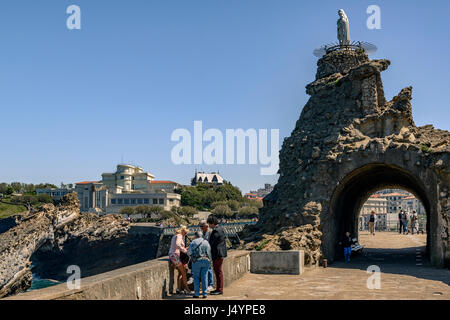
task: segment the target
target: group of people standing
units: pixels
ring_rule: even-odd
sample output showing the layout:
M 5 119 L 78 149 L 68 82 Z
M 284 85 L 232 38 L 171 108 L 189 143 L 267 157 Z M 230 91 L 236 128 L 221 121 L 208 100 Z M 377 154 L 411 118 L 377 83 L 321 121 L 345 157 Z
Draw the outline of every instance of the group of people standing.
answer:
M 224 281 L 222 269 L 223 258 L 227 257 L 226 238 L 225 233 L 218 220 L 215 216 L 211 216 L 206 220 L 201 220 L 200 225 L 201 231 L 196 232 L 194 236 L 195 238 L 186 249 L 185 239 L 189 231 L 185 226 L 180 227 L 172 238 L 169 253 L 170 268 L 178 270 L 177 285 L 177 294 L 181 294 L 192 295 L 187 283 L 187 268 L 189 261 L 193 264 L 191 268 L 194 280 L 194 298 L 200 298 L 200 281 L 202 285 L 202 292 L 203 298 L 206 298 L 208 292 L 213 295 L 219 295 L 223 294 L 223 285 Z M 214 282 L 213 269 L 216 277 L 216 286 L 213 291 Z
M 408 234 L 409 232 L 408 227 L 408 223 L 410 220 L 411 231 L 412 235 L 414 232 L 419 233 L 419 226 L 418 215 L 416 211 L 414 210 L 412 214 L 410 214 L 404 210 L 400 210 L 399 215 L 398 213 L 399 225 L 399 233 L 402 234 Z M 369 217 L 369 233 L 373 235 L 375 235 L 375 228 L 376 220 L 375 211 L 372 211 Z
M 415 209 L 411 215 L 407 212 L 401 209 L 398 216 L 399 220 L 399 233 L 402 234 L 407 234 L 409 233 L 408 226 L 408 222 L 410 219 L 411 223 L 411 233 L 414 234 L 414 232 L 419 233 L 419 228 L 418 215 Z

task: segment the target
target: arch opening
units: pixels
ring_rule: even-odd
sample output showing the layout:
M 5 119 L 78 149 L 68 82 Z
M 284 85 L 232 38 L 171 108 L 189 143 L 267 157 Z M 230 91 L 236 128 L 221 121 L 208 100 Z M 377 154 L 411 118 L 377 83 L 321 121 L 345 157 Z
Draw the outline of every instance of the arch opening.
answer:
M 426 192 L 426 188 L 421 181 L 408 171 L 392 165 L 374 163 L 366 165 L 352 172 L 340 182 L 333 195 L 331 201 L 330 212 L 331 221 L 327 224 L 328 228 L 324 230 L 329 236 L 327 243 L 328 247 L 323 247 L 324 256 L 334 261 L 340 254 L 339 240 L 346 231 L 349 231 L 354 237 L 358 238 L 360 221 L 359 218 L 361 209 L 368 198 L 375 192 L 385 189 L 402 189 L 414 195 L 422 204 L 426 212 L 427 254 L 429 254 L 432 234 L 432 229 L 430 227 L 431 204 Z

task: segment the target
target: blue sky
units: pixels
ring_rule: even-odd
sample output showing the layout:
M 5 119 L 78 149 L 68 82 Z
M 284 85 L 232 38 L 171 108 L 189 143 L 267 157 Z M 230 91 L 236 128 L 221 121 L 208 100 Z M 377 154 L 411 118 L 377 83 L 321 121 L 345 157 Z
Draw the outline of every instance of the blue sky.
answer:
M 379 49 L 371 58 L 388 58 L 392 64 L 383 74 L 386 97 L 390 99 L 406 86 L 413 85 L 413 113 L 417 125 L 433 124 L 440 129 L 450 130 L 450 107 L 447 99 L 450 69 L 448 54 L 450 47 L 448 22 L 450 5 L 449 1 L 381 1 L 217 0 L 113 0 L 44 0 L 40 1 L 4 0 L 0 2 L 0 134 L 1 138 L 0 181 L 71 183 L 79 181 L 101 179 L 101 172 L 112 172 L 118 162 L 138 164 L 155 175 L 157 179 L 168 179 L 188 184 L 196 168 L 207 171 L 219 169 L 222 175 L 245 192 L 278 180 L 277 176 L 260 176 L 260 165 L 173 165 L 169 156 L 175 143 L 169 140 L 173 130 L 183 127 L 193 132 L 193 120 L 203 120 L 203 128 L 233 129 L 237 128 L 280 129 L 280 147 L 283 138 L 289 136 L 307 99 L 304 86 L 314 80 L 317 58 L 312 54 L 313 48 L 336 40 L 337 10 L 342 7 L 350 18 L 351 39 L 375 43 Z M 66 8 L 73 3 L 81 7 L 82 30 L 66 29 Z M 381 8 L 381 30 L 368 30 L 366 8 L 374 3 Z

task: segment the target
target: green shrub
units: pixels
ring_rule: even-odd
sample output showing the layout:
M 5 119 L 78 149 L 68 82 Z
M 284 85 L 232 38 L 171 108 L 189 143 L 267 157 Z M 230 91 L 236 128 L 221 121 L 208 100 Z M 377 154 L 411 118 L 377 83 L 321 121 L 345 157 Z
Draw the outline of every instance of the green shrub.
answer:
M 241 208 L 240 208 L 238 212 L 238 216 L 243 217 L 247 217 L 253 215 L 257 215 L 259 211 L 257 207 L 251 206 L 245 206 Z
M 229 200 L 228 199 L 227 204 L 232 211 L 238 211 L 241 206 L 241 202 L 240 202 L 236 200 Z
M 8 186 L 5 193 L 6 195 L 10 195 L 14 193 L 14 189 L 10 186 Z
M 427 153 L 431 152 L 431 149 L 427 146 L 423 144 L 420 145 L 420 146 L 423 153 Z
M 37 196 L 37 200 L 41 203 L 53 203 L 53 200 L 50 195 L 46 194 L 41 194 Z
M 214 209 L 218 206 L 228 206 L 228 205 L 227 201 L 215 201 L 217 202 L 213 202 L 211 205 L 211 208 Z
M 217 205 L 212 211 L 213 214 L 220 216 L 232 216 L 233 214 L 231 210 L 228 206 L 229 205 Z
M 194 207 L 200 210 L 207 209 L 214 209 L 213 203 L 216 206 L 220 204 L 228 204 L 227 201 L 234 200 L 240 203 L 244 201 L 241 191 L 236 187 L 227 182 L 222 185 L 206 184 L 200 184 L 196 186 L 183 186 L 175 191 L 181 195 L 182 206 L 189 206 Z
M 260 245 L 255 248 L 256 251 L 260 251 L 265 248 L 268 243 L 269 243 L 269 239 L 265 239 Z
M 262 201 L 259 201 L 254 199 L 250 199 L 244 198 L 245 200 L 242 204 L 242 206 L 251 206 L 259 208 L 263 207 L 263 205 Z
M 191 217 L 198 213 L 198 210 L 196 208 L 189 206 L 183 206 L 185 207 L 178 208 L 177 212 L 182 215 L 184 216 Z
M 129 216 L 134 214 L 135 212 L 135 208 L 131 207 L 124 207 L 119 210 L 119 214 L 124 215 L 125 215 Z

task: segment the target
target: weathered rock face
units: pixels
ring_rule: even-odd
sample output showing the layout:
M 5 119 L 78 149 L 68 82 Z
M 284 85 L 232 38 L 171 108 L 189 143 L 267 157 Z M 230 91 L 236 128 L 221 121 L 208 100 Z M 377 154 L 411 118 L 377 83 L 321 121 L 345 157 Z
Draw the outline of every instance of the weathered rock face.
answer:
M 19 223 L 22 218 L 22 215 L 15 215 L 0 220 L 0 234 L 5 232 L 10 229 L 14 227 Z
M 52 204 L 44 205 L 33 215 L 22 218 L 18 224 L 4 233 L 0 234 L 0 297 L 22 292 L 31 287 L 32 274 L 30 268 L 32 255 L 44 245 L 52 244 L 53 247 L 63 249 L 65 244 L 70 241 L 76 239 L 92 243 L 93 242 L 109 240 L 122 237 L 128 233 L 129 223 L 119 216 L 115 215 L 108 215 L 100 218 L 94 214 L 80 213 L 78 200 L 76 194 L 70 194 L 65 196 L 61 204 L 56 207 Z
M 345 55 L 340 53 L 342 52 L 336 51 L 332 52 L 324 56 L 320 61 L 316 75 L 316 80 L 322 78 L 329 76 L 336 73 L 344 73 L 349 71 L 353 67 L 370 61 L 367 55 L 352 51 L 348 50 Z
M 112 237 L 108 234 L 104 239 L 100 236 L 95 240 L 91 237 L 84 234 L 81 236 L 70 234 L 61 245 L 50 239 L 34 253 L 31 258 L 33 274 L 43 279 L 51 279 L 63 282 L 67 281 L 68 276 L 67 271 L 68 266 L 77 265 L 80 269 L 82 278 L 88 277 L 127 266 L 136 264 L 157 258 L 161 235 L 151 230 L 140 230 L 150 228 L 131 226 L 127 233 L 116 237 Z M 56 238 L 65 238 L 64 230 L 59 230 Z
M 439 266 L 450 265 L 450 161 L 450 132 L 434 129 L 431 125 L 418 127 L 414 124 L 411 107 L 412 87 L 405 88 L 388 103 L 385 98 L 380 73 L 389 67 L 389 60 L 369 60 L 365 53 L 352 51 L 337 51 L 326 55 L 318 61 L 318 72 L 314 82 L 306 86 L 306 91 L 311 97 L 304 107 L 291 136 L 285 139 L 280 154 L 280 178 L 272 193 L 265 198 L 260 220 L 256 226 L 248 227 L 243 234 L 248 248 L 255 248 L 264 243 L 265 248 L 283 248 L 286 241 L 281 238 L 280 232 L 284 233 L 284 238 L 289 238 L 290 246 L 295 248 L 294 239 L 300 239 L 308 234 L 314 234 L 315 241 L 303 244 L 314 265 L 324 257 L 332 261 L 339 252 L 337 243 L 346 230 L 358 234 L 357 222 L 360 208 L 371 193 L 384 188 L 396 187 L 405 189 L 415 194 L 424 204 L 428 217 L 428 247 L 432 262 Z M 321 240 L 320 255 L 316 251 L 317 240 Z M 307 232 L 300 227 L 308 225 L 314 229 Z M 263 239 L 264 235 L 278 235 L 269 240 Z

